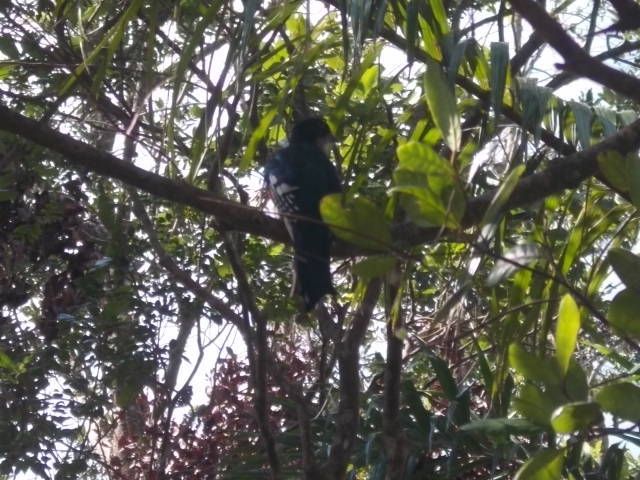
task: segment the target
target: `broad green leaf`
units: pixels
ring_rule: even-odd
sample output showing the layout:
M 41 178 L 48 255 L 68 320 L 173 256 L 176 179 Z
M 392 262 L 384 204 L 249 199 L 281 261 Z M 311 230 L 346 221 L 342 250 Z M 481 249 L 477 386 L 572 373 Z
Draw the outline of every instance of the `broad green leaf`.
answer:
M 402 194 L 400 200 L 407 213 L 415 223 L 425 226 L 443 225 L 452 228 L 457 228 L 464 214 L 466 203 L 464 193 L 459 184 L 456 173 L 451 165 L 431 148 L 423 143 L 415 142 L 407 142 L 397 149 L 399 164 L 394 173 L 394 186 L 390 191 Z
M 521 388 L 518 396 L 513 399 L 513 404 L 516 411 L 529 420 L 536 424 L 548 427 L 550 426 L 550 419 L 556 405 L 552 398 L 535 385 L 531 384 L 526 384 Z
M 452 375 L 447 362 L 430 354 L 429 358 L 431 365 L 441 386 L 446 398 L 450 400 L 456 400 L 459 392 L 455 380 Z
M 371 256 L 360 261 L 354 265 L 352 271 L 354 275 L 366 278 L 375 278 L 380 277 L 388 273 L 393 268 L 397 261 L 393 256 L 383 255 Z
M 518 471 L 514 477 L 514 480 L 560 480 L 561 474 L 564 463 L 564 450 L 546 449 L 540 451 L 533 457 L 526 462 Z
M 627 288 L 639 294 L 640 294 L 640 257 L 639 257 L 628 250 L 620 248 L 611 248 L 608 254 L 608 259 L 614 271 Z
M 492 42 L 490 49 L 491 78 L 490 82 L 491 86 L 491 100 L 496 118 L 498 117 L 501 111 L 505 89 L 508 69 L 509 65 L 509 47 L 507 43 L 501 42 Z
M 391 244 L 391 236 L 389 224 L 381 210 L 369 200 L 363 197 L 346 198 L 341 194 L 332 194 L 324 197 L 320 205 L 320 211 L 323 219 L 330 227 L 336 236 L 348 242 L 353 243 L 367 249 L 376 250 L 385 250 Z
M 560 383 L 559 373 L 553 363 L 547 359 L 541 358 L 533 354 L 528 352 L 517 343 L 512 343 L 508 348 L 509 363 L 516 371 L 528 380 L 540 382 L 546 385 L 552 385 Z
M 623 192 L 629 191 L 629 178 L 627 171 L 625 158 L 618 152 L 613 150 L 609 150 L 598 154 L 597 159 L 598 165 L 601 172 L 610 184 L 617 189 Z
M 558 318 L 555 335 L 556 347 L 556 356 L 563 376 L 567 372 L 571 358 L 576 346 L 578 332 L 580 328 L 580 313 L 579 308 L 570 294 L 566 294 L 560 302 Z
M 445 142 L 453 152 L 459 152 L 461 145 L 461 134 L 460 119 L 457 111 L 455 95 L 450 85 L 439 64 L 430 60 L 427 64 L 427 70 L 425 76 L 425 90 L 427 103 L 436 125 L 441 132 Z
M 553 413 L 551 417 L 551 425 L 557 433 L 571 433 L 588 428 L 602 420 L 602 413 L 598 404 L 594 402 L 573 402 L 558 407 Z
M 474 431 L 481 432 L 488 435 L 531 435 L 540 432 L 541 429 L 536 425 L 525 419 L 517 418 L 490 418 L 473 421 L 460 427 L 460 430 L 469 432 Z
M 625 289 L 617 294 L 609 306 L 608 319 L 611 325 L 622 334 L 636 338 L 640 338 L 640 294 L 628 289 Z
M 569 104 L 575 119 L 577 136 L 583 150 L 589 147 L 591 143 L 591 124 L 593 116 L 590 108 L 583 104 L 571 101 Z
M 513 247 L 503 254 L 503 258 L 499 259 L 491 271 L 486 281 L 487 285 L 491 287 L 496 285 L 513 274 L 520 269 L 527 266 L 540 258 L 540 252 L 538 246 L 534 244 L 521 244 Z
M 622 419 L 634 422 L 640 422 L 640 386 L 629 382 L 619 382 L 621 383 L 610 384 L 599 389 L 595 396 L 596 402 L 605 410 Z

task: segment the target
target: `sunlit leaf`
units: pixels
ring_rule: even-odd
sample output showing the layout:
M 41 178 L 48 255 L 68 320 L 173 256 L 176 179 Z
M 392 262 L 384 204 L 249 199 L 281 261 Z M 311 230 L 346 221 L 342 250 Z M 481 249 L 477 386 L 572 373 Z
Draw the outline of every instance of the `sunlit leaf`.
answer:
M 560 384 L 560 375 L 553 363 L 546 359 L 541 358 L 527 351 L 517 343 L 512 343 L 509 347 L 508 352 L 509 364 L 520 374 L 528 380 L 540 382 L 546 385 Z
M 580 326 L 580 313 L 579 308 L 570 294 L 566 294 L 562 299 L 560 303 L 557 325 L 555 336 L 556 346 L 556 355 L 562 374 L 566 373 L 569 367 L 570 360 L 576 345 L 578 333 Z
M 397 154 L 400 162 L 394 173 L 394 186 L 390 191 L 404 194 L 401 198 L 402 203 L 407 212 L 416 223 L 428 225 L 444 225 L 454 228 L 458 227 L 465 210 L 466 201 L 455 172 L 449 163 L 428 146 L 418 142 L 409 142 L 398 147 Z
M 323 219 L 337 236 L 348 242 L 353 243 L 372 250 L 385 250 L 389 246 L 391 241 L 390 226 L 383 213 L 378 207 L 369 200 L 363 197 L 344 198 L 343 194 L 334 194 L 323 197 L 319 208 Z
M 588 428 L 602 420 L 602 413 L 598 404 L 594 402 L 575 402 L 559 406 L 553 413 L 551 419 L 551 424 L 557 433 L 570 433 Z
M 547 449 L 538 452 L 520 468 L 514 477 L 514 480 L 559 480 L 561 477 L 561 473 L 564 463 L 564 450 Z

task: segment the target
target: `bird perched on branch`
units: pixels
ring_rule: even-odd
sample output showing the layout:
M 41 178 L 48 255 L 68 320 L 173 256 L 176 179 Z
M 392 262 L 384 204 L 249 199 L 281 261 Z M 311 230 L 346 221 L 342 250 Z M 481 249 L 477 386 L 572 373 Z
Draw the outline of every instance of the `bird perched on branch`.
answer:
M 264 171 L 266 184 L 273 200 L 285 223 L 293 242 L 294 250 L 294 274 L 292 292 L 301 295 L 306 312 L 312 310 L 318 301 L 327 294 L 336 294 L 332 284 L 330 268 L 330 258 L 331 234 L 327 226 L 322 222 L 319 210 L 320 201 L 326 194 L 341 192 L 341 184 L 337 170 L 329 158 L 331 146 L 335 140 L 326 122 L 320 118 L 313 117 L 297 122 L 292 129 L 289 139 L 289 145 L 277 151 L 267 163 Z

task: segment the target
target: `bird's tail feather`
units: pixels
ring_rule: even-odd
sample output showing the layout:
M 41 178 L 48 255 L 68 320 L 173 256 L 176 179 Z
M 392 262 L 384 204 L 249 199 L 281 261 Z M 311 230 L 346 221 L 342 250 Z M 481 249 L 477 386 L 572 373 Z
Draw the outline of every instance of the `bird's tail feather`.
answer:
M 324 296 L 328 294 L 336 294 L 332 284 L 329 258 L 320 258 L 312 256 L 298 256 L 297 254 L 295 261 L 296 288 L 303 300 L 306 312 L 312 310 L 318 301 Z

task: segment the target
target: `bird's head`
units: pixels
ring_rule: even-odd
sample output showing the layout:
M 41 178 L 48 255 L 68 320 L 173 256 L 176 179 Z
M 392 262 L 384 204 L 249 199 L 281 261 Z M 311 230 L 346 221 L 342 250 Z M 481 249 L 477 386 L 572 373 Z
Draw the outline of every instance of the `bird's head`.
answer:
M 295 124 L 291 132 L 290 139 L 290 143 L 304 143 L 316 146 L 328 156 L 329 156 L 332 144 L 336 141 L 327 123 L 321 117 L 312 117 L 300 121 Z

